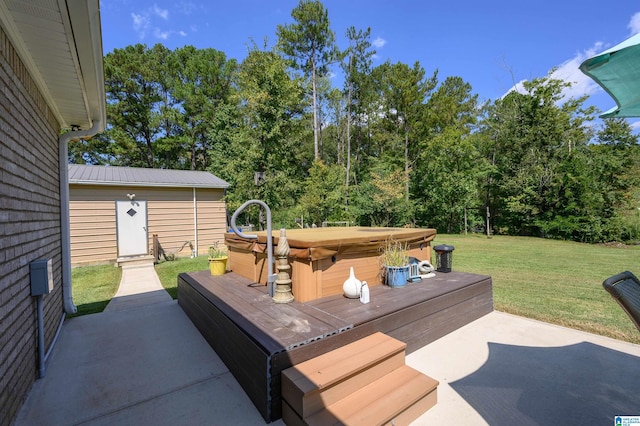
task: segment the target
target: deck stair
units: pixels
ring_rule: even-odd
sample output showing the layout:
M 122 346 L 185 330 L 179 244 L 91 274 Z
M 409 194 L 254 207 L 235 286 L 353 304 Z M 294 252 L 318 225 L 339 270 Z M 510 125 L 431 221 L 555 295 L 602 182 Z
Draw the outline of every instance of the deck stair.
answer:
M 282 406 L 283 420 L 288 426 L 307 425 L 382 425 L 386 424 L 401 425 L 409 424 L 437 403 L 437 381 L 404 364 L 406 344 L 383 333 L 378 332 L 282 371 Z

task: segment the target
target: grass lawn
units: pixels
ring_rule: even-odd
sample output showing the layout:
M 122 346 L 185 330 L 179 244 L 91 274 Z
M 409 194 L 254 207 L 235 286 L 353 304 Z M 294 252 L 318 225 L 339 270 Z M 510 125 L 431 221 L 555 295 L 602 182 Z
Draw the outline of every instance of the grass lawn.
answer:
M 636 274 L 640 274 L 640 246 L 621 246 L 593 245 L 536 238 L 496 236 L 489 239 L 481 235 L 436 235 L 435 244 L 450 244 L 455 246 L 452 261 L 454 270 L 490 275 L 493 281 L 494 306 L 497 310 L 635 343 L 640 343 L 640 335 L 627 316 L 601 285 L 605 278 L 629 269 Z
M 77 313 L 70 316 L 75 316 L 88 314 L 102 312 L 106 306 L 116 293 L 119 285 L 122 273 L 121 268 L 116 267 L 112 264 L 107 265 L 77 267 L 72 269 L 72 291 L 74 303 L 77 307 Z
M 602 282 L 610 276 L 628 269 L 640 275 L 640 246 L 623 246 L 593 245 L 525 237 L 495 236 L 489 239 L 482 235 L 450 235 L 438 234 L 434 244 L 450 244 L 456 246 L 453 255 L 453 270 L 489 275 L 493 278 L 494 305 L 497 310 L 640 344 L 640 334 L 623 311 L 602 287 Z M 84 314 L 102 310 L 118 288 L 120 269 L 109 266 L 74 268 L 74 300 Z M 175 300 L 177 296 L 177 274 L 208 269 L 207 256 L 201 256 L 193 259 L 183 258 L 158 264 L 155 268 L 164 287 Z M 96 273 L 84 272 L 94 268 L 102 268 Z
M 174 261 L 167 261 L 160 263 L 155 266 L 156 271 L 163 286 L 171 296 L 173 299 L 177 299 L 177 277 L 179 273 L 186 272 L 194 272 L 208 269 L 208 255 L 191 258 L 178 258 Z

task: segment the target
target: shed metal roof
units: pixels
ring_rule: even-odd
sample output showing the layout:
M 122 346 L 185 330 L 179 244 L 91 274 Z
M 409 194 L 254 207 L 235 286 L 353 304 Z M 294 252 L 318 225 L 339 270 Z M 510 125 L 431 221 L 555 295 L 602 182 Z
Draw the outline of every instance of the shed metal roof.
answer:
M 69 164 L 69 184 L 93 185 L 132 186 L 155 187 L 180 187 L 221 188 L 227 188 L 230 184 L 208 172 L 200 171 L 177 170 L 104 166 Z

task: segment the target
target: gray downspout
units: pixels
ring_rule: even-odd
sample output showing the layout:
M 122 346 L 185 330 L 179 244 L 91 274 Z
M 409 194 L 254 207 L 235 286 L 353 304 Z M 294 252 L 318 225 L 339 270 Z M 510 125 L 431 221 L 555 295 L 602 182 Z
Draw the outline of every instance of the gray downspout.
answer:
M 86 138 L 90 138 L 99 132 L 101 124 L 100 120 L 94 120 L 93 125 L 89 130 L 71 131 L 64 134 L 59 137 L 60 196 L 61 224 L 62 265 L 63 296 L 64 309 L 67 314 L 72 314 L 77 312 L 77 307 L 74 305 L 72 295 L 71 270 L 70 235 L 69 198 L 68 175 L 68 142 L 75 141 Z
M 193 209 L 194 231 L 194 247 L 192 250 L 192 257 L 198 256 L 199 236 L 198 237 L 199 231 L 198 226 L 197 203 L 197 196 L 196 189 L 197 188 L 193 187 Z
M 43 295 L 38 295 L 36 299 L 37 301 L 37 312 L 38 346 L 39 374 L 38 377 L 41 379 L 45 377 L 46 371 L 45 347 L 44 328 L 43 301 Z

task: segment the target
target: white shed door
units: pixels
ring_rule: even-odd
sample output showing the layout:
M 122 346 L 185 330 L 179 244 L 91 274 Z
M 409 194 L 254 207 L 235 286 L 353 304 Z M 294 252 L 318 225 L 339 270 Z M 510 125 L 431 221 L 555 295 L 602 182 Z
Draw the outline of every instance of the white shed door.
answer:
M 125 201 L 116 201 L 117 234 L 118 256 L 121 257 L 127 256 L 148 255 L 147 214 L 146 201 L 130 200 Z

